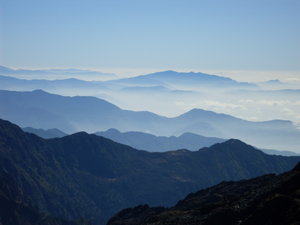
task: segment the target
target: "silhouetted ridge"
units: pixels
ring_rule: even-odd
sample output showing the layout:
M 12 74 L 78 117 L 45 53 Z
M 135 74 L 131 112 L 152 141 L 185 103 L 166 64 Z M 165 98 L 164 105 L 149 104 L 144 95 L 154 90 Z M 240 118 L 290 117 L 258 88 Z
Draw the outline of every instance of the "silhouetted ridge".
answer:
M 151 207 L 143 205 L 132 208 L 125 209 L 116 214 L 108 223 L 108 225 L 182 225 L 217 225 L 221 224 L 240 225 L 251 225 L 255 224 L 260 225 L 266 224 L 279 225 L 285 225 L 298 224 L 300 220 L 300 198 L 299 194 L 300 188 L 300 162 L 296 167 L 289 172 L 279 175 L 267 175 L 248 180 L 244 180 L 236 182 L 223 182 L 210 188 L 201 190 L 190 194 L 171 208 Z
M 26 136 L 22 130 L 21 128 L 14 124 L 6 120 L 4 120 L 0 119 L 0 140 L 3 140 L 5 138 L 13 139 L 17 137 Z
M 294 168 L 293 171 L 297 171 L 300 172 L 300 162 L 298 163 L 297 164 Z
M 106 138 L 81 132 L 60 138 L 48 139 L 43 139 L 35 135 L 24 132 L 17 126 L 7 121 L 0 120 L 0 170 L 6 171 L 9 176 L 16 178 L 17 185 L 22 188 L 23 193 L 31 199 L 38 209 L 51 215 L 75 220 L 81 217 L 91 221 L 95 224 L 102 225 L 115 213 L 121 209 L 141 204 L 169 206 L 174 204 L 188 193 L 214 185 L 225 180 L 239 180 L 269 173 L 279 173 L 289 170 L 299 161 L 300 157 L 283 157 L 267 155 L 255 150 L 250 146 L 234 140 L 226 143 L 220 144 L 194 152 L 185 150 L 173 151 L 161 153 L 152 153 L 141 151 L 125 145 L 114 142 Z
M 216 148 L 216 149 L 220 147 L 221 147 L 223 150 L 225 146 L 226 148 L 226 149 L 230 150 L 231 149 L 248 149 L 255 150 L 255 148 L 250 145 L 247 144 L 237 139 L 230 139 L 224 142 L 220 145 L 220 143 L 214 144 L 216 145 L 211 146 L 212 148 Z

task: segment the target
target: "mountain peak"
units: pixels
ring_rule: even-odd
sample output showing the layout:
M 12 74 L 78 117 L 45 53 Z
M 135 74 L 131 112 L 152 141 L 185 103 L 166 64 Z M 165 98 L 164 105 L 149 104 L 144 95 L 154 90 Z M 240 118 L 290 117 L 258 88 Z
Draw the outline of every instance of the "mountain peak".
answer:
M 167 71 L 156 72 L 159 73 L 179 73 L 179 72 L 172 70 L 165 70 Z
M 41 94 L 49 94 L 49 93 L 41 89 L 36 89 L 32 91 L 32 93 Z
M 222 149 L 228 149 L 226 148 L 233 149 L 249 149 L 254 150 L 255 148 L 253 146 L 249 145 L 246 143 L 238 139 L 232 139 L 234 138 L 230 139 L 229 139 L 221 143 L 218 143 L 214 145 L 216 146 L 220 145 L 220 148 L 222 145 Z
M 112 128 L 109 129 L 104 132 L 106 132 L 112 134 L 120 134 L 121 133 L 118 129 Z
M 211 111 L 198 108 L 194 108 L 181 115 L 179 116 L 191 116 L 206 115 L 217 115 L 218 113 Z
M 224 142 L 225 144 L 236 145 L 242 145 L 240 144 L 244 145 L 248 145 L 247 144 L 237 139 L 230 139 Z
M 199 113 L 208 112 L 212 113 L 212 111 L 210 111 L 198 108 L 194 108 L 189 111 L 187 112 L 192 113 Z
M 73 134 L 72 134 L 68 136 L 78 137 L 85 138 L 90 136 L 87 132 L 83 131 L 79 132 L 77 132 Z M 66 137 L 68 137 L 67 135 Z

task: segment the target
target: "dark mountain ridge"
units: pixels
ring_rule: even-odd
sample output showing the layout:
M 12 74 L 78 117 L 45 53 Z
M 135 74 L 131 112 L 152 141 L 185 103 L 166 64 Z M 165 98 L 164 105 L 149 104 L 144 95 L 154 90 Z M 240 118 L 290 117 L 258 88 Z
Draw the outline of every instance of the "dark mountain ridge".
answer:
M 9 174 L 5 170 L 0 169 L 0 224 L 3 225 L 58 225 L 88 225 L 89 223 L 83 220 L 73 221 L 69 221 L 59 218 L 52 217 L 44 213 L 39 212 L 32 201 L 30 197 L 26 196 L 23 190 Z
M 280 173 L 290 169 L 299 161 L 300 157 L 287 157 L 266 155 L 250 146 L 237 140 L 232 140 L 193 152 L 184 150 L 161 153 L 152 153 L 136 150 L 128 146 L 116 143 L 108 139 L 82 132 L 60 138 L 44 140 L 33 134 L 25 133 L 17 126 L 0 119 L 0 169 L 6 171 L 10 176 L 14 177 L 18 185 L 23 188 L 24 193 L 30 197 L 39 210 L 50 214 L 68 219 L 86 218 L 96 224 L 104 224 L 107 219 L 120 209 L 140 204 L 159 205 L 169 206 L 188 193 L 216 184 L 223 180 L 236 180 L 253 177 L 268 173 Z
M 300 220 L 300 197 L 299 193 L 300 189 L 300 163 L 291 171 L 280 175 L 267 175 L 248 180 L 244 180 L 236 182 L 223 182 L 215 186 L 190 194 L 171 208 L 155 207 L 150 207 L 146 205 L 141 205 L 134 208 L 124 209 L 109 220 L 108 225 L 170 225 L 217 225 L 221 224 L 240 225 L 264 225 L 268 224 L 277 225 L 284 225 L 299 224 Z

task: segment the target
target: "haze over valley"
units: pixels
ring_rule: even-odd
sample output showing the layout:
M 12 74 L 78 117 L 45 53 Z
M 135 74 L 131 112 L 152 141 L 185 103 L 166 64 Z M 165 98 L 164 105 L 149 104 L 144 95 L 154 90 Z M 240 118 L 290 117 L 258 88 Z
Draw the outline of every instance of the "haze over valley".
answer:
M 210 137 L 217 137 L 225 139 L 234 138 L 240 139 L 260 148 L 265 148 L 294 151 L 298 151 L 300 130 L 291 121 L 281 120 L 273 120 L 269 121 L 255 122 L 244 120 L 224 114 L 219 114 L 211 111 L 207 111 L 200 109 L 195 109 L 176 117 L 169 118 L 145 111 L 132 111 L 122 109 L 104 100 L 93 97 L 67 97 L 50 94 L 41 90 L 29 92 L 0 91 L 0 103 L 7 106 L 1 108 L 0 113 L 1 117 L 16 123 L 23 127 L 28 127 L 48 129 L 57 128 L 64 132 L 71 133 L 81 131 L 92 133 L 99 131 L 103 131 L 111 128 L 115 128 L 121 131 L 139 131 L 161 136 L 170 136 L 174 135 L 178 136 L 183 134 L 189 132 Z
M 294 0 L 200 0 L 153 0 L 149 1 L 131 0 L 122 1 L 116 0 L 53 0 L 49 1 L 29 0 L 0 0 L 0 225 L 260 225 L 300 225 L 300 28 L 300 0 Z
M 226 77 L 200 73 L 186 73 L 171 71 L 167 71 L 127 78 L 116 79 L 112 74 L 111 80 L 103 81 L 89 81 L 74 79 L 50 79 L 52 80 L 40 79 L 45 76 L 40 75 L 39 79 L 19 79 L 19 74 L 25 73 L 21 70 L 13 73 L 15 77 L 12 76 L 9 68 L 0 70 L 0 89 L 23 91 L 30 91 L 38 89 L 42 89 L 51 93 L 70 96 L 74 96 L 78 95 L 99 97 L 128 110 L 149 111 L 162 115 L 170 117 L 177 116 L 195 108 L 198 108 L 232 115 L 244 119 L 255 121 L 260 121 L 277 119 L 290 120 L 297 124 L 300 122 L 299 112 L 300 108 L 299 96 L 300 90 L 299 85 L 295 88 L 296 82 L 290 82 L 272 81 L 259 83 L 239 82 Z M 47 73 L 47 71 L 30 71 L 33 73 Z M 61 73 L 68 77 L 70 73 L 62 71 Z

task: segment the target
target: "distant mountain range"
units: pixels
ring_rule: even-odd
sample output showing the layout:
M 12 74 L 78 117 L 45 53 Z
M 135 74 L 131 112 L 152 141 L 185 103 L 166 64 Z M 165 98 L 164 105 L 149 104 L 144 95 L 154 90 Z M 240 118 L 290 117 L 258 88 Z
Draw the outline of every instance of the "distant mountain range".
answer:
M 138 111 L 150 111 L 161 115 L 176 116 L 194 108 L 199 108 L 228 114 L 241 118 L 259 121 L 275 119 L 284 119 L 299 123 L 298 113 L 300 110 L 300 105 L 295 103 L 299 98 L 299 84 L 296 82 L 288 82 L 284 83 L 277 81 L 264 82 L 267 84 L 240 82 L 226 77 L 196 72 L 187 72 L 165 71 L 128 78 L 118 79 L 112 75 L 107 77 L 109 80 L 90 79 L 90 77 L 103 77 L 99 72 L 74 69 L 30 70 L 15 70 L 5 67 L 0 67 L 0 89 L 15 91 L 31 91 L 39 89 L 52 93 L 67 96 L 92 96 L 100 98 L 110 102 L 122 108 Z M 26 73 L 32 73 L 32 75 L 26 75 Z
M 95 78 L 107 77 L 111 78 L 110 83 L 130 85 L 137 86 L 135 85 L 150 86 L 157 85 L 180 86 L 187 86 L 192 87 L 196 85 L 210 85 L 216 87 L 221 85 L 224 87 L 234 87 L 238 86 L 242 87 L 254 87 L 257 85 L 244 82 L 238 82 L 229 78 L 224 77 L 220 76 L 202 73 L 187 72 L 165 71 L 128 78 L 116 79 L 116 75 L 89 70 L 73 69 L 53 69 L 39 70 L 17 69 L 12 69 L 4 66 L 0 66 L 0 75 L 6 75 L 26 78 L 33 79 L 57 79 L 63 75 L 66 77 L 85 77 L 81 75 L 85 75 L 87 77 L 93 76 Z
M 33 127 L 26 127 L 21 129 L 23 130 L 23 131 L 34 134 L 45 139 L 61 137 L 66 136 L 67 134 L 56 128 L 48 129 L 48 130 L 32 128 Z
M 214 144 L 221 143 L 227 141 L 224 139 L 213 137 L 207 137 L 200 135 L 192 133 L 185 133 L 177 137 L 175 136 L 166 137 L 164 136 L 156 136 L 151 134 L 140 132 L 135 131 L 125 132 L 121 132 L 116 129 L 108 129 L 110 130 L 94 133 L 97 135 L 105 137 L 119 143 L 128 145 L 132 147 L 137 149 L 144 150 L 152 152 L 163 152 L 173 150 L 185 149 L 193 151 L 199 150 L 201 148 L 205 147 L 209 147 Z M 273 155 L 292 156 L 300 156 L 300 154 L 294 153 L 296 152 L 278 150 L 268 149 L 257 149 L 267 154 Z
M 105 137 L 119 143 L 128 145 L 132 147 L 137 149 L 144 150 L 152 152 L 161 152 L 173 150 L 185 149 L 194 151 L 198 150 L 203 147 L 208 147 L 214 144 L 219 143 L 226 141 L 227 140 L 219 138 L 211 137 L 207 137 L 191 133 L 185 133 L 178 137 L 174 136 L 169 137 L 161 136 L 156 136 L 151 134 L 140 132 L 135 131 L 125 132 L 121 132 L 116 129 L 111 128 L 106 131 L 98 132 L 95 133 L 96 135 Z M 22 128 L 25 132 L 31 133 L 46 139 L 66 136 L 67 134 L 63 132 L 56 128 L 46 130 L 42 129 L 38 129 L 30 127 Z M 292 156 L 300 156 L 296 152 L 278 150 L 264 149 L 257 149 L 262 151 L 267 154 L 273 155 Z
M 268 149 L 258 149 L 260 150 L 267 154 L 274 155 L 290 156 L 300 156 L 300 154 L 298 153 L 293 152 L 289 151 L 278 150 Z
M 300 220 L 300 199 L 299 195 L 300 187 L 300 163 L 292 171 L 279 175 L 267 175 L 249 180 L 245 180 L 237 182 L 224 182 L 210 188 L 198 191 L 198 192 L 189 194 L 186 198 L 178 202 L 175 206 L 170 208 L 156 207 L 150 207 L 147 205 L 141 205 L 134 208 L 124 209 L 112 218 L 107 225 L 165 225 L 169 224 L 192 225 L 209 225 L 230 224 L 249 225 L 260 224 L 285 225 L 298 224 Z
M 27 79 L 20 79 L 8 76 L 0 76 L 0 89 L 10 90 L 27 91 L 32 91 L 37 89 L 41 89 L 59 94 L 75 95 L 82 92 L 82 95 L 89 94 L 91 95 L 96 94 L 101 95 L 103 92 L 103 90 L 107 90 L 107 87 L 100 82 L 85 81 L 73 78 L 65 79 L 52 80 L 36 79 L 31 80 Z
M 70 87 L 71 83 L 65 81 L 76 81 L 77 88 L 82 89 L 89 87 L 87 86 L 95 87 L 95 86 L 108 88 L 109 87 L 122 90 L 133 88 L 153 88 L 153 91 L 164 91 L 168 88 L 175 90 L 183 88 L 183 90 L 197 87 L 216 88 L 257 88 L 256 84 L 240 82 L 224 77 L 202 73 L 167 71 L 153 73 L 129 78 L 117 79 L 111 74 L 111 81 L 90 81 L 80 80 L 80 77 L 92 75 L 97 75 L 98 77 L 110 75 L 110 74 L 105 74 L 93 71 L 73 69 L 65 70 L 15 70 L 5 67 L 0 67 L 0 80 L 2 84 L 0 88 L 7 88 L 13 90 L 12 87 L 16 90 L 44 89 L 49 91 L 50 88 L 56 89 L 63 86 L 65 88 Z M 40 75 L 39 78 L 28 78 L 24 75 Z M 64 75 L 68 78 L 78 78 L 76 79 L 63 79 L 63 76 L 59 79 L 56 75 Z M 52 80 L 50 76 L 44 76 L 47 75 L 52 75 Z M 22 80 L 19 75 L 23 75 Z M 11 75 L 16 75 L 16 77 L 12 77 Z
M 24 92 L 6 91 L 2 90 L 0 93 L 0 104 L 6 106 L 0 108 L 0 117 L 11 121 L 23 127 L 32 127 L 46 129 L 56 128 L 66 133 L 72 133 L 78 131 L 96 132 L 100 130 L 106 130 L 112 128 L 118 129 L 122 132 L 129 131 L 135 131 L 149 133 L 159 136 L 178 136 L 188 132 L 210 137 L 218 137 L 223 139 L 236 138 L 247 142 L 260 148 L 269 149 L 281 149 L 298 152 L 300 144 L 300 130 L 290 121 L 278 120 L 259 122 L 253 122 L 236 118 L 229 115 L 198 109 L 194 109 L 177 117 L 171 118 L 164 117 L 147 111 L 134 111 L 124 110 L 104 100 L 93 97 L 66 97 L 47 93 L 41 90 L 37 90 L 32 92 Z
M 89 220 L 95 224 L 104 224 L 106 220 L 120 209 L 140 204 L 169 206 L 185 195 L 199 189 L 214 185 L 224 180 L 237 180 L 254 177 L 269 173 L 279 173 L 289 170 L 299 161 L 300 157 L 288 157 L 267 155 L 240 141 L 231 139 L 223 143 L 219 144 L 193 152 L 185 150 L 173 151 L 162 153 L 152 153 L 136 150 L 128 146 L 116 143 L 108 139 L 94 135 L 89 135 L 83 132 L 59 138 L 45 140 L 35 135 L 23 132 L 19 127 L 7 121 L 0 120 L 0 170 L 14 178 L 18 186 L 22 188 L 22 193 L 30 198 L 39 211 L 47 212 L 51 215 L 69 219 L 77 219 L 81 217 Z
M 118 79 L 114 79 L 113 74 L 110 81 L 91 81 L 81 80 L 80 78 L 85 77 L 96 76 L 100 77 L 106 75 L 101 73 L 90 71 L 72 69 L 66 70 L 15 70 L 5 67 L 0 67 L 0 89 L 23 91 L 31 91 L 36 89 L 40 89 L 58 94 L 77 95 L 75 94 L 98 96 L 109 96 L 114 98 L 122 93 L 127 94 L 141 93 L 139 94 L 155 93 L 167 95 L 193 95 L 201 93 L 201 89 L 205 88 L 206 90 L 210 88 L 217 89 L 225 89 L 229 88 L 234 89 L 241 88 L 249 90 L 257 87 L 256 84 L 242 82 L 238 82 L 229 78 L 201 73 L 189 73 L 170 71 L 166 71 L 160 72 L 128 78 Z M 27 77 L 24 75 L 35 75 Z
M 117 84 L 129 85 L 150 86 L 157 86 L 161 85 L 177 89 L 178 88 L 192 88 L 197 87 L 197 88 L 205 86 L 206 87 L 222 88 L 226 88 L 230 87 L 231 88 L 235 87 L 252 88 L 257 86 L 254 84 L 243 82 L 238 82 L 229 78 L 224 77 L 220 76 L 202 73 L 198 72 L 199 73 L 189 72 L 178 72 L 169 70 L 171 71 L 166 71 L 158 72 L 150 74 L 138 76 L 130 78 L 120 79 L 106 82 Z
M 12 69 L 7 67 L 1 66 L 0 67 L 0 74 L 2 75 L 6 75 L 20 77 L 30 79 L 56 79 L 71 78 L 69 77 L 76 78 L 80 78 L 84 79 L 85 78 L 89 80 L 93 79 L 97 80 L 105 78 L 115 79 L 116 75 L 115 74 L 103 73 L 95 71 L 90 70 L 74 69 L 48 69 L 40 70 L 18 69 Z
M 180 137 L 172 136 L 171 137 L 157 136 L 141 132 L 125 132 L 123 133 L 115 129 L 110 129 L 104 132 L 97 132 L 94 134 L 108 138 L 116 142 L 128 145 L 137 149 L 149 151 L 154 152 L 162 152 L 166 151 L 171 150 L 185 149 L 194 151 L 204 147 L 208 147 L 214 144 L 223 142 L 226 140 L 220 138 L 210 137 L 206 137 L 199 135 L 191 133 L 185 133 L 179 136 Z

